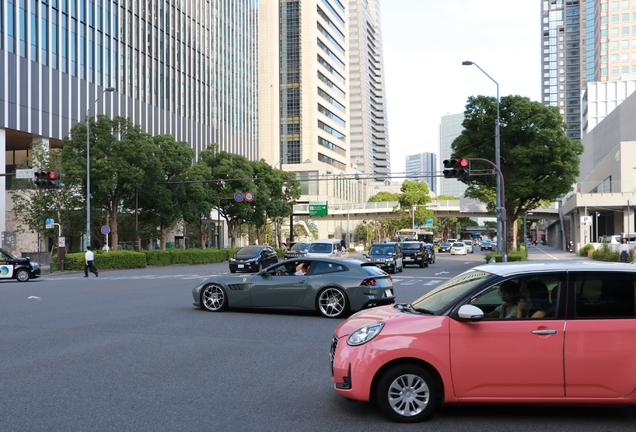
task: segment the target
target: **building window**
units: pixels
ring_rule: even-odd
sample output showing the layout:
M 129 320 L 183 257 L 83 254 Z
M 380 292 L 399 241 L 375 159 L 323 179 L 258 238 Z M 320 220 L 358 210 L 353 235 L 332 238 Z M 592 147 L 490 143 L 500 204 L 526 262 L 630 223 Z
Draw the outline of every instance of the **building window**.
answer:
M 619 14 L 612 14 L 612 23 L 614 24 L 619 23 Z
M 611 74 L 614 75 L 618 75 L 619 73 L 619 68 L 617 67 L 612 67 L 611 70 Z
M 611 36 L 615 36 L 614 37 L 619 35 L 619 29 L 616 27 L 611 29 Z

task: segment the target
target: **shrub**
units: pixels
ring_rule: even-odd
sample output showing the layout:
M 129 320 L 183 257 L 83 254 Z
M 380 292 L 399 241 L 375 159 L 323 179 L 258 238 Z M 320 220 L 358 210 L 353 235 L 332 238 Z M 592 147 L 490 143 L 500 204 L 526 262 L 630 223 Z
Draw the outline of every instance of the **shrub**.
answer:
M 524 249 L 521 251 L 515 251 L 508 254 L 508 262 L 523 261 L 527 261 L 527 257 Z M 487 264 L 493 256 L 497 262 L 502 262 L 502 255 L 495 252 L 485 254 L 485 259 Z
M 608 261 L 619 262 L 620 256 L 618 252 L 611 251 L 608 244 L 602 244 L 599 248 L 592 253 L 592 259 L 599 261 Z
M 107 269 L 138 268 L 142 268 L 147 267 L 145 253 L 125 250 L 106 251 L 94 251 L 95 258 L 94 263 L 98 270 Z M 83 271 L 85 265 L 84 252 L 68 253 L 65 257 L 64 269 L 68 271 Z M 53 255 L 53 262 L 56 263 L 55 270 L 61 270 L 61 265 L 57 260 L 57 255 Z
M 590 258 L 594 252 L 595 250 L 592 244 L 586 244 L 585 246 L 580 249 L 579 250 L 577 254 L 580 256 Z

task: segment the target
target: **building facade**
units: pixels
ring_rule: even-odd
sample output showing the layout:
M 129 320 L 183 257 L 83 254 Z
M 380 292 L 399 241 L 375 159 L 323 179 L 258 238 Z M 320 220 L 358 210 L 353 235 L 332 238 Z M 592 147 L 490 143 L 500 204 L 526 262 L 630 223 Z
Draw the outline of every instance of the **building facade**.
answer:
M 429 190 L 437 195 L 438 189 L 437 185 L 438 181 L 438 163 L 436 153 L 427 152 L 418 154 L 406 156 L 405 169 L 405 175 L 407 179 L 418 181 L 424 181 L 429 185 Z
M 380 9 L 379 0 L 349 0 L 349 28 L 348 32 L 349 60 L 349 81 L 350 105 L 349 113 L 350 129 L 350 158 L 354 168 L 362 173 L 367 174 L 375 181 L 381 181 L 391 173 L 389 146 L 388 123 Z
M 176 140 L 188 142 L 197 154 L 211 144 L 218 143 L 221 149 L 254 159 L 258 159 L 257 3 L 253 0 L 244 0 L 209 2 L 161 0 L 119 2 L 108 0 L 19 0 L 0 0 L 0 98 L 0 165 L 9 173 L 26 158 L 31 142 L 43 141 L 53 148 L 59 147 L 73 125 L 97 114 L 127 117 L 151 135 L 172 134 Z M 0 205 L 0 230 L 5 231 L 6 198 Z M 5 177 L 0 177 L 0 188 L 6 189 Z M 115 92 L 103 91 L 114 86 Z
M 574 139 L 580 139 L 585 128 L 580 105 L 581 93 L 585 91 L 588 83 L 597 82 L 609 82 L 634 80 L 630 75 L 636 74 L 636 3 L 629 0 L 543 0 L 542 5 L 542 80 L 543 102 L 547 105 L 558 106 L 568 126 L 567 136 Z
M 329 204 L 338 204 L 366 202 L 368 195 L 368 181 L 351 165 L 350 134 L 350 63 L 348 5 L 338 0 L 260 0 L 259 5 L 259 74 L 261 87 L 259 116 L 260 128 L 260 155 L 274 167 L 296 173 L 301 185 L 302 195 L 298 202 L 325 201 Z M 339 229 L 333 221 L 317 221 L 320 237 L 339 237 Z

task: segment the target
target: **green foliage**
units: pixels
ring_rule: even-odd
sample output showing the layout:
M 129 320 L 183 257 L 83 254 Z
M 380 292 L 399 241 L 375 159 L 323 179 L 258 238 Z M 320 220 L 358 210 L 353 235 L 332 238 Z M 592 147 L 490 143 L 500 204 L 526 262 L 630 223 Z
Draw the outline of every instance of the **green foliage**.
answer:
M 80 226 L 82 221 L 85 223 L 85 217 L 74 210 L 81 205 L 80 190 L 72 180 L 63 177 L 64 187 L 52 189 L 43 189 L 35 188 L 32 180 L 25 180 L 15 181 L 14 189 L 8 192 L 12 197 L 14 213 L 17 225 L 16 232 L 21 233 L 31 231 L 51 239 L 53 243 L 57 244 L 59 232 L 57 225 L 51 229 L 45 228 L 45 220 L 50 217 L 63 228 L 62 235 L 71 235 L 79 232 L 71 228 Z M 26 168 L 30 166 L 39 171 L 62 171 L 61 151 L 42 146 L 41 142 L 32 143 L 30 151 L 31 161 L 25 159 L 17 168 Z
M 515 251 L 508 254 L 508 262 L 523 261 L 527 261 L 526 251 L 522 250 L 523 251 Z M 502 262 L 502 255 L 495 252 L 485 254 L 486 264 L 493 256 L 497 262 Z
M 369 198 L 368 202 L 388 202 L 399 201 L 399 198 L 400 194 L 396 193 L 391 193 L 386 191 L 382 191 Z
M 147 265 L 152 266 L 162 266 L 178 264 L 197 264 L 216 263 L 228 260 L 227 249 L 204 249 L 181 249 L 171 248 L 173 249 L 162 250 L 142 251 L 145 255 Z
M 95 258 L 94 263 L 98 270 L 109 269 L 120 269 L 143 268 L 147 266 L 145 255 L 141 252 L 122 250 L 107 251 L 94 251 Z M 64 267 L 66 271 L 83 271 L 85 263 L 84 256 L 84 252 L 70 253 L 66 254 Z M 57 262 L 58 256 L 54 255 L 51 261 Z M 57 270 L 60 267 L 58 262 Z
M 156 171 L 159 167 L 156 156 L 157 148 L 151 136 L 143 131 L 139 125 L 133 124 L 131 120 L 121 117 L 110 118 L 100 114 L 97 119 L 89 118 L 90 132 L 88 139 L 90 147 L 90 177 L 91 213 L 100 222 L 90 222 L 97 232 L 91 233 L 92 238 L 98 235 L 98 228 L 106 219 L 106 213 L 110 219 L 112 244 L 116 244 L 118 240 L 117 219 L 125 201 L 133 199 L 135 188 L 141 187 L 145 178 L 150 177 L 156 178 Z M 65 180 L 78 185 L 83 185 L 82 197 L 86 197 L 87 129 L 85 123 L 77 123 L 71 130 L 70 137 L 64 137 L 65 146 L 62 151 L 62 162 L 66 176 Z
M 594 246 L 590 244 L 587 244 L 580 249 L 579 250 L 577 254 L 579 255 L 579 256 L 591 258 L 595 250 Z
M 620 262 L 620 254 L 611 250 L 610 249 L 608 244 L 602 244 L 599 248 L 592 253 L 592 259 L 599 261 L 603 261 Z
M 505 204 L 508 220 L 508 235 L 509 247 L 514 237 L 514 223 L 519 216 L 538 207 L 545 201 L 552 201 L 571 190 L 579 173 L 579 157 L 583 151 L 582 143 L 569 139 L 565 133 L 567 127 L 557 107 L 551 107 L 520 96 L 504 96 L 500 102 L 501 123 L 500 136 L 500 162 L 505 188 Z M 493 133 L 497 112 L 497 99 L 492 97 L 476 96 L 468 99 L 464 114 L 463 131 L 452 143 L 452 158 L 482 158 L 496 163 Z M 496 176 L 474 176 L 461 181 L 468 185 L 465 195 L 486 202 L 490 210 L 494 212 Z M 482 162 L 472 161 L 470 169 L 492 169 L 491 165 Z

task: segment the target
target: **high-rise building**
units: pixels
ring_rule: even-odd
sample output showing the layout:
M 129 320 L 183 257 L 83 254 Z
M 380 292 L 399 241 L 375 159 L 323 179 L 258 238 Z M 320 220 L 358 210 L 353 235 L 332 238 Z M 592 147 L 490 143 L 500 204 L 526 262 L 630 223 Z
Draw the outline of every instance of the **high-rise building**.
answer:
M 356 171 L 351 165 L 350 138 L 351 114 L 350 96 L 361 93 L 361 89 L 351 89 L 349 80 L 350 56 L 348 13 L 344 3 L 339 0 L 260 0 L 259 5 L 259 55 L 260 105 L 259 109 L 260 135 L 260 156 L 271 164 L 286 171 L 296 172 L 301 183 L 302 195 L 300 201 L 327 201 L 331 203 L 366 202 L 366 194 L 363 180 L 354 180 L 353 175 Z M 373 129 L 366 129 L 366 135 L 373 134 Z M 359 38 L 367 37 L 360 33 Z
M 548 105 L 558 106 L 568 126 L 567 136 L 576 140 L 581 138 L 581 94 L 585 91 L 587 83 L 623 81 L 634 79 L 629 75 L 636 74 L 636 3 L 629 0 L 543 0 L 542 5 L 542 44 L 543 102 Z
M 460 135 L 463 130 L 462 124 L 464 119 L 464 113 L 442 116 L 440 128 L 440 162 L 451 158 L 452 150 L 451 146 L 453 141 Z M 440 178 L 440 186 L 438 195 L 459 197 L 463 194 L 467 187 L 465 184 L 456 179 L 448 179 Z
M 253 0 L 210 2 L 153 0 L 124 2 L 111 0 L 87 1 L 64 0 L 34 1 L 0 0 L 0 152 L 5 172 L 12 172 L 25 157 L 32 141 L 45 141 L 53 148 L 60 147 L 73 125 L 97 114 L 127 117 L 151 135 L 171 134 L 179 141 L 187 141 L 197 153 L 212 143 L 219 143 L 220 149 L 258 159 L 257 5 Z M 0 200 L 0 232 L 5 230 L 5 198 Z M 5 176 L 0 176 L 0 189 L 6 189 Z M 108 87 L 115 87 L 115 92 L 103 93 Z
M 390 164 L 387 109 L 386 100 L 382 37 L 379 0 L 349 0 L 349 29 L 348 34 L 349 56 L 349 81 L 350 105 L 349 113 L 351 162 L 355 168 L 363 173 L 371 175 L 373 179 L 381 180 L 390 173 Z
M 428 185 L 430 191 L 436 194 L 438 190 L 437 183 L 438 176 L 437 178 L 438 168 L 437 157 L 436 153 L 427 152 L 418 154 L 406 156 L 405 169 L 405 174 L 406 178 L 415 181 L 425 181 Z
M 587 73 L 586 66 L 589 54 L 586 49 L 586 39 L 589 47 L 593 47 L 585 26 L 586 20 L 591 19 L 590 25 L 595 21 L 594 16 L 588 17 L 586 11 L 595 12 L 594 4 L 596 0 L 545 0 L 541 2 L 542 28 L 542 102 L 546 105 L 557 106 L 568 126 L 567 136 L 573 139 L 581 139 L 581 121 L 580 98 L 581 90 L 585 88 Z

